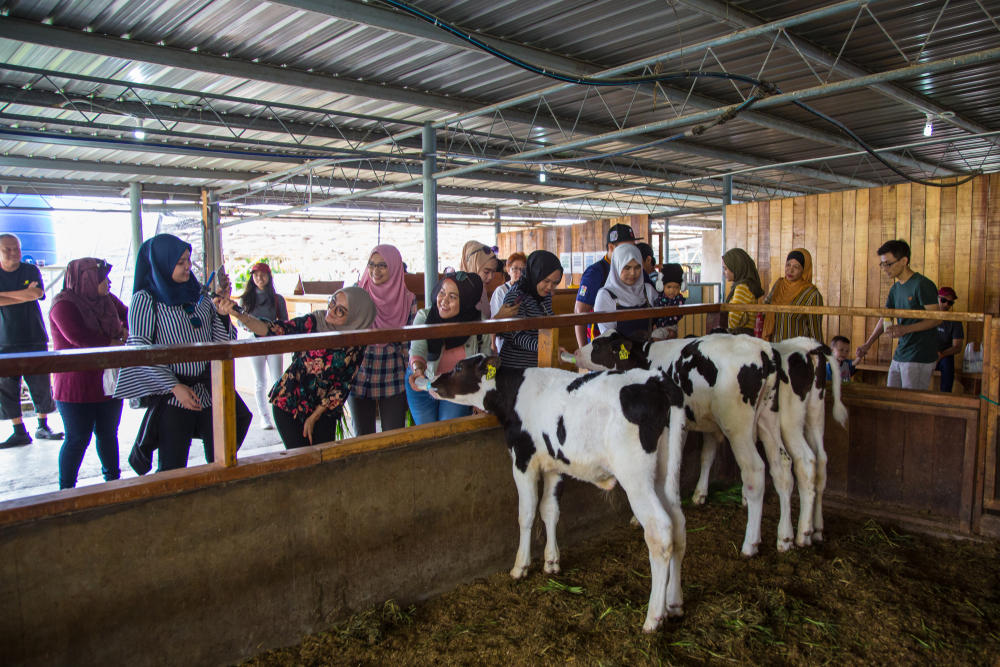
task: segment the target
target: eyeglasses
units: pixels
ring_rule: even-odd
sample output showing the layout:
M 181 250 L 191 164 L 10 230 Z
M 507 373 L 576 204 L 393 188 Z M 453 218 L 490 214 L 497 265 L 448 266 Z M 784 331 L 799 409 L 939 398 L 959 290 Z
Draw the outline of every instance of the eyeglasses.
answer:
M 475 250 L 466 257 L 466 260 L 470 259 L 474 255 L 479 252 L 483 252 L 484 254 L 491 255 L 489 254 L 496 255 L 499 251 L 499 246 L 483 246 L 476 250 Z
M 880 268 L 888 268 L 899 262 L 903 258 L 901 258 L 891 262 L 880 262 L 879 265 Z
M 939 299 L 938 299 L 940 303 L 946 303 L 950 306 L 954 306 L 955 302 L 954 300 L 950 300 L 943 297 L 939 297 Z
M 188 317 L 191 324 L 194 329 L 200 329 L 202 326 L 202 321 L 195 313 L 195 305 L 191 303 L 182 304 L 182 309 Z
M 380 270 L 388 270 L 388 265 L 383 262 L 377 263 L 369 262 L 367 266 L 369 271 L 373 271 L 377 269 Z
M 349 314 L 347 308 L 341 305 L 337 304 L 333 298 L 328 301 L 328 309 L 332 310 L 335 316 L 341 317 L 345 317 Z

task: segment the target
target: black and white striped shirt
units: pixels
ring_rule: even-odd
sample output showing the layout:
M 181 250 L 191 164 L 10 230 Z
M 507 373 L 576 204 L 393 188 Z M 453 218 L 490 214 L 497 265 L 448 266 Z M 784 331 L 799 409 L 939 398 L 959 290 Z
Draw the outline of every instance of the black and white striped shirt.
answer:
M 192 314 L 185 313 L 182 305 L 170 306 L 160 303 L 156 304 L 155 314 L 152 295 L 146 289 L 133 294 L 128 314 L 129 334 L 126 345 L 168 345 L 205 342 L 225 342 L 236 338 L 236 329 L 228 324 L 228 319 L 218 315 L 211 300 L 204 296 L 196 305 Z M 198 361 L 143 367 L 130 367 L 121 369 L 114 396 L 118 398 L 136 398 L 169 393 L 178 382 L 177 375 L 192 377 L 200 375 L 209 363 Z M 193 387 L 204 410 L 211 405 L 210 388 L 199 385 Z M 167 403 L 179 407 L 184 407 L 172 396 Z M 200 328 L 195 328 L 191 318 L 197 318 L 202 323 Z M 156 329 L 156 340 L 152 339 Z
M 500 350 L 501 365 L 508 368 L 533 368 L 538 366 L 538 330 L 527 330 L 524 331 L 503 332 L 499 334 L 504 342 Z M 519 296 L 524 296 L 518 308 L 518 317 L 540 317 L 553 315 L 551 294 L 545 297 L 540 304 L 533 296 L 520 291 L 518 285 L 514 285 L 504 299 L 504 306 L 513 305 Z

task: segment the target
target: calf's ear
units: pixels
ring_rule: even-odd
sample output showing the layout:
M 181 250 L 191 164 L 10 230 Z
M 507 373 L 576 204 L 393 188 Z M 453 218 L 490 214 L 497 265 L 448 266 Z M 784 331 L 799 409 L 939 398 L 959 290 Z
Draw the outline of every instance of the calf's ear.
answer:
M 483 374 L 491 376 L 490 380 L 496 371 L 501 365 L 501 360 L 499 356 L 488 356 L 481 360 L 479 369 Z
M 640 330 L 633 333 L 627 338 L 634 343 L 645 343 L 649 341 L 650 337 L 649 332 Z

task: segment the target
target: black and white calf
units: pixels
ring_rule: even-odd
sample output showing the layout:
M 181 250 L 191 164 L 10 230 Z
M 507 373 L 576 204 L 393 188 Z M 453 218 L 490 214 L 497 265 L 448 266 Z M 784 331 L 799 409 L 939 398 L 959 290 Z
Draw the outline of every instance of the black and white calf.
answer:
M 833 416 L 842 426 L 846 426 L 848 413 L 841 400 L 841 381 L 839 365 L 828 346 L 807 337 L 799 337 L 771 345 L 780 369 L 779 377 L 781 384 L 778 392 L 782 442 L 792 458 L 800 501 L 800 513 L 795 543 L 801 547 L 823 539 L 822 499 L 826 484 L 827 457 L 824 446 L 826 377 L 826 367 L 829 362 L 832 372 Z M 717 441 L 706 439 L 703 446 L 701 475 L 695 496 L 696 502 L 704 502 L 704 495 L 707 491 L 709 471 L 717 448 Z
M 764 444 L 781 509 L 777 541 L 778 551 L 786 551 L 792 547 L 793 533 L 791 518 L 792 460 L 782 444 L 780 418 L 777 411 L 778 365 L 769 344 L 753 337 L 716 334 L 693 340 L 684 339 L 640 344 L 611 331 L 576 352 L 576 362 L 583 369 L 661 369 L 680 387 L 683 393 L 687 428 L 704 434 L 703 467 L 704 486 L 695 494 L 696 502 L 703 502 L 707 487 L 707 471 L 714 457 L 718 441 L 723 436 L 728 438 L 741 473 L 748 510 L 747 526 L 742 553 L 748 557 L 756 554 L 760 539 L 764 489 L 764 463 L 756 449 L 758 435 Z
M 499 358 L 479 355 L 460 361 L 453 370 L 429 384 L 434 396 L 483 409 L 499 418 L 513 462 L 513 474 L 519 496 L 520 543 L 511 576 L 516 579 L 525 576 L 529 566 L 531 529 L 538 503 L 538 480 L 545 480 L 540 511 L 548 535 L 544 555 L 546 572 L 559 573 L 559 550 L 556 541 L 559 486 L 564 475 L 591 482 L 608 491 L 618 482 L 626 492 L 634 513 L 644 529 L 651 563 L 651 591 L 644 631 L 655 631 L 665 616 L 682 616 L 681 567 L 686 545 L 685 521 L 680 508 L 679 485 L 680 439 L 675 453 L 666 441 L 667 426 L 673 434 L 683 431 L 683 393 L 665 373 L 640 371 L 599 373 L 583 376 L 554 368 L 501 369 Z

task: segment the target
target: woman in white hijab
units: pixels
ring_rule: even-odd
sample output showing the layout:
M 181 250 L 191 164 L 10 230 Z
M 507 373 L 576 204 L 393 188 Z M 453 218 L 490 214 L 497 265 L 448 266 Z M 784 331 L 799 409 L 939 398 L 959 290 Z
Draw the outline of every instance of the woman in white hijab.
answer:
M 611 269 L 604 286 L 599 290 L 595 301 L 594 312 L 609 312 L 645 308 L 651 308 L 656 296 L 654 287 L 644 281 L 641 252 L 634 244 L 622 244 L 614 249 L 611 260 Z M 598 323 L 601 334 L 613 328 L 625 336 L 630 336 L 640 331 L 648 333 L 652 331 L 651 319 L 643 319 L 616 322 Z

